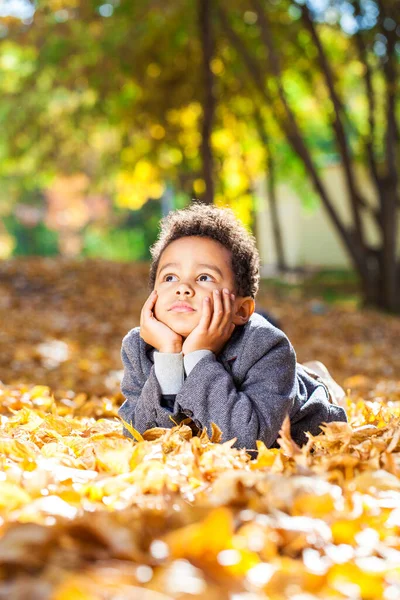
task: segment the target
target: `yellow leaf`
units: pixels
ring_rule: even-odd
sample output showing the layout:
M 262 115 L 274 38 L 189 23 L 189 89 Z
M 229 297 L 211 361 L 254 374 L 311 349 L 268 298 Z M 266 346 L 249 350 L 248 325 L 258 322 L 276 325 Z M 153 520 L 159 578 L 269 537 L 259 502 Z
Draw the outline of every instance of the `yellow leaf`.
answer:
M 163 540 L 167 543 L 174 558 L 194 558 L 209 555 L 216 557 L 218 553 L 225 549 L 232 548 L 233 522 L 233 516 L 230 510 L 224 507 L 218 507 L 210 512 L 208 516 L 202 521 L 180 529 L 164 536 Z
M 8 509 L 6 511 L 11 511 L 22 506 L 23 506 L 31 501 L 30 495 L 22 488 L 16 484 L 5 481 L 0 481 L 0 510 Z
M 133 472 L 135 478 L 135 482 L 138 486 L 142 494 L 149 493 L 156 494 L 161 492 L 169 481 L 168 471 L 166 469 L 163 463 L 161 463 L 156 460 L 147 460 L 149 461 L 142 462 L 137 466 Z
M 220 428 L 216 424 L 212 422 L 211 425 L 212 432 L 211 439 L 210 441 L 213 443 L 218 443 L 221 441 L 222 437 L 222 432 Z
M 258 452 L 258 456 L 255 460 L 251 461 L 250 466 L 252 470 L 254 470 L 272 466 L 276 459 L 277 455 L 279 455 L 281 451 L 275 448 L 269 450 L 262 441 L 258 440 L 256 442 Z
M 122 421 L 124 426 L 129 432 L 136 441 L 144 441 L 144 439 L 142 435 L 130 424 L 125 421 L 125 420 L 121 418 Z

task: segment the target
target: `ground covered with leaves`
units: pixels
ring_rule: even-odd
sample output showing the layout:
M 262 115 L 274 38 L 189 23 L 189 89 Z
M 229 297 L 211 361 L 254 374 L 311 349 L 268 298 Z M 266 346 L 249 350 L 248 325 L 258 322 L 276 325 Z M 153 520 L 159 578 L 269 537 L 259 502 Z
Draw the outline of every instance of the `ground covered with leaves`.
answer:
M 187 424 L 169 430 L 151 429 L 135 441 L 124 437 L 116 413 L 122 398 L 119 391 L 121 368 L 119 353 L 122 336 L 136 324 L 145 295 L 147 266 L 61 260 L 31 259 L 0 263 L 0 396 L 1 400 L 0 453 L 0 598 L 60 600 L 124 599 L 151 600 L 210 598 L 216 600 L 400 599 L 400 379 L 399 319 L 371 311 L 357 311 L 353 301 L 329 306 L 316 291 L 306 295 L 299 290 L 271 292 L 264 284 L 258 306 L 272 312 L 292 341 L 299 361 L 319 360 L 325 363 L 337 381 L 347 390 L 346 406 L 350 423 L 332 423 L 300 449 L 291 441 L 288 421 L 282 427 L 279 451 L 258 444 L 258 457 L 252 460 L 244 450 L 235 450 L 230 442 L 219 444 L 220 430 L 214 426 L 211 439 L 205 433 L 195 438 Z

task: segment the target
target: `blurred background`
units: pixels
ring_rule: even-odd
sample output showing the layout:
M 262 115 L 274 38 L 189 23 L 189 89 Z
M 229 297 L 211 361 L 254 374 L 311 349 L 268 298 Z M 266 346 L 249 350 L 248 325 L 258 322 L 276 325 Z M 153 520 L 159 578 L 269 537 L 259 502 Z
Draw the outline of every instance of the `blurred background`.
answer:
M 0 0 L 0 298 L 3 381 L 34 378 L 55 384 L 61 363 L 67 371 L 75 354 L 74 373 L 60 379 L 72 387 L 95 368 L 98 388 L 101 376 L 119 367 L 119 340 L 136 322 L 146 291 L 147 262 L 161 216 L 196 199 L 231 208 L 256 237 L 262 260 L 261 308 L 270 308 L 296 342 L 302 360 L 325 360 L 340 379 L 356 372 L 395 371 L 382 360 L 399 322 L 383 313 L 400 314 L 399 173 L 399 121 L 400 5 L 397 0 L 166 0 L 40 0 Z M 353 311 L 347 322 L 333 334 L 332 321 L 322 321 L 332 310 Z M 359 325 L 366 314 L 354 312 L 364 306 L 380 311 Z M 329 335 L 342 335 L 328 351 L 325 344 Z M 93 336 L 106 336 L 94 346 Z M 400 359 L 393 350 L 390 360 Z

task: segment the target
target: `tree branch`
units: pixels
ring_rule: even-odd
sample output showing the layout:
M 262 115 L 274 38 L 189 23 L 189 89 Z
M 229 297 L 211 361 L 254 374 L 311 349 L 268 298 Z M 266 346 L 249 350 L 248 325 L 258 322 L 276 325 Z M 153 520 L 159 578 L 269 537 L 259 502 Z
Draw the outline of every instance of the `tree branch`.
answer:
M 240 38 L 232 28 L 224 11 L 219 4 L 218 13 L 222 26 L 227 36 L 238 53 L 242 58 L 247 66 L 257 88 L 263 98 L 274 111 L 279 125 L 285 134 L 290 145 L 302 161 L 324 206 L 327 211 L 350 255 L 356 268 L 362 276 L 367 277 L 364 250 L 356 241 L 351 231 L 348 231 L 341 220 L 330 199 L 315 166 L 298 126 L 294 115 L 287 101 L 282 82 L 282 75 L 278 59 L 269 32 L 269 28 L 265 18 L 264 22 L 270 68 L 277 81 L 279 96 L 283 110 L 278 107 L 272 100 L 264 85 L 262 76 L 257 63 L 253 59 Z M 259 6 L 255 5 L 256 11 Z
M 202 129 L 201 151 L 203 164 L 203 176 L 206 188 L 203 199 L 207 204 L 212 204 L 214 199 L 213 163 L 213 157 L 210 140 L 211 136 L 215 105 L 215 100 L 213 90 L 213 74 L 211 68 L 211 62 L 213 54 L 213 46 L 211 16 L 211 0 L 198 0 L 199 27 L 201 43 L 203 55 L 204 81 L 203 120 Z
M 368 112 L 369 134 L 366 141 L 366 147 L 371 171 L 377 186 L 379 187 L 379 178 L 376 159 L 373 148 L 374 146 L 376 123 L 375 116 L 376 107 L 375 98 L 372 81 L 372 71 L 368 59 L 366 46 L 361 32 L 359 29 L 354 35 L 358 51 L 360 61 L 363 63 L 365 71 L 364 72 L 364 77 L 368 107 Z
M 399 182 L 397 162 L 399 135 L 399 128 L 396 115 L 396 95 L 398 83 L 398 65 L 396 55 L 396 36 L 395 31 L 385 31 L 387 42 L 387 56 L 383 66 L 386 84 L 386 118 L 385 149 L 387 168 L 383 182 L 384 192 L 383 202 L 381 206 L 382 218 L 383 242 L 382 261 L 385 299 L 389 309 L 395 309 L 400 291 L 400 270 L 397 260 L 397 235 L 398 229 L 397 208 L 399 201 Z M 397 17 L 386 11 L 388 6 L 380 0 L 378 1 L 382 19 Z
M 344 106 L 336 90 L 334 73 L 328 60 L 308 7 L 306 5 L 301 8 L 303 22 L 309 32 L 317 50 L 320 67 L 325 79 L 326 83 L 334 109 L 334 117 L 332 121 L 332 126 L 335 132 L 337 145 L 340 154 L 345 175 L 356 233 L 359 239 L 359 244 L 364 245 L 364 237 L 363 226 L 359 209 L 362 206 L 367 206 L 366 200 L 362 198 L 357 186 L 353 169 L 351 151 L 344 128 L 341 116 L 345 117 L 345 111 Z
M 287 267 L 286 262 L 280 222 L 277 207 L 275 168 L 275 163 L 271 148 L 269 137 L 266 130 L 265 125 L 258 106 L 254 103 L 254 118 L 258 134 L 265 149 L 266 159 L 266 164 L 268 191 L 268 198 L 271 214 L 271 220 L 279 271 L 285 271 Z

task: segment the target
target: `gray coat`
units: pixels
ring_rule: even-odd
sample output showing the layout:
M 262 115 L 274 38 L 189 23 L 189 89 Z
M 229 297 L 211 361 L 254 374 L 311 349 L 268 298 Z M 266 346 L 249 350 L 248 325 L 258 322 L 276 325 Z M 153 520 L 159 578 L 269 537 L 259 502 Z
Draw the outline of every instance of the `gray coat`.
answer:
M 307 441 L 305 431 L 316 435 L 321 432 L 319 425 L 327 422 L 348 420 L 344 409 L 329 402 L 326 387 L 306 373 L 296 361 L 295 351 L 285 334 L 255 312 L 246 325 L 237 327 L 219 355 L 208 353 L 197 363 L 183 382 L 182 387 L 173 399 L 173 414 L 167 409 L 154 366 L 154 349 L 141 339 L 139 326 L 133 329 L 123 339 L 121 353 L 124 369 L 121 390 L 126 399 L 119 411 L 120 416 L 141 433 L 152 427 L 171 427 L 175 425 L 170 417 L 179 422 L 181 416 L 190 416 L 199 428 L 206 426 L 209 434 L 211 422 L 217 423 L 223 433 L 222 442 L 237 437 L 236 447 L 255 448 L 257 439 L 263 441 L 268 448 L 274 446 L 286 414 L 290 416 L 292 437 L 300 446 Z

